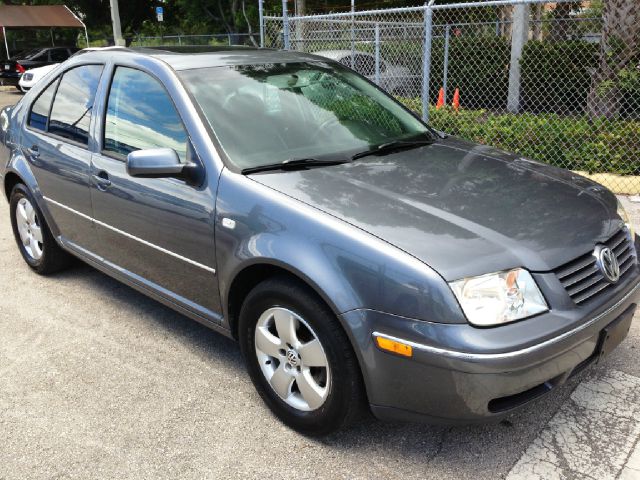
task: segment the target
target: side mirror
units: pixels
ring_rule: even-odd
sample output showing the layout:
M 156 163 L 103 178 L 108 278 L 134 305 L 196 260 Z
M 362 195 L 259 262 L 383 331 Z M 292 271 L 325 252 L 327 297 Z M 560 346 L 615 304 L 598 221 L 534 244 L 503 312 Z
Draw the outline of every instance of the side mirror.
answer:
M 186 165 L 181 163 L 178 154 L 172 148 L 158 148 L 156 149 L 147 149 L 134 151 L 128 154 L 126 162 L 126 166 L 128 174 L 135 177 L 154 178 L 177 177 L 183 174 Z

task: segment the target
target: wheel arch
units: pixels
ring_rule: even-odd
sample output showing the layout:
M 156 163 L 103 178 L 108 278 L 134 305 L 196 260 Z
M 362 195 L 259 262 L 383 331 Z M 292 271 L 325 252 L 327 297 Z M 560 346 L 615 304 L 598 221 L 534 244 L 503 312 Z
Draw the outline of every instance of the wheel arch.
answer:
M 301 272 L 288 265 L 266 259 L 261 259 L 242 266 L 235 274 L 228 286 L 224 300 L 229 327 L 234 338 L 238 340 L 238 322 L 240 309 L 244 300 L 252 289 L 260 283 L 268 279 L 280 276 L 290 278 L 300 282 L 327 305 L 341 323 L 339 312 L 336 306 L 316 283 Z M 345 332 L 349 338 L 349 333 Z
M 11 193 L 16 184 L 25 183 L 23 179 L 19 175 L 12 171 L 10 171 L 5 175 L 3 188 L 4 188 L 5 197 L 9 202 Z

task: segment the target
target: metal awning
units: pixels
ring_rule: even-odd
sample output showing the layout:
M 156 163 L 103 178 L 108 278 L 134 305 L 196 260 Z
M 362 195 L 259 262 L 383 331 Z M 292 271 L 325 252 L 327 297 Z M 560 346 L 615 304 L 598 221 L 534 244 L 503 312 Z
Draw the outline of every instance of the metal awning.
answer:
M 6 29 L 37 28 L 80 28 L 84 29 L 88 45 L 88 37 L 85 24 L 65 5 L 41 5 L 37 6 L 15 5 L 0 5 L 0 26 L 2 29 L 8 58 L 9 56 L 8 46 L 6 36 Z

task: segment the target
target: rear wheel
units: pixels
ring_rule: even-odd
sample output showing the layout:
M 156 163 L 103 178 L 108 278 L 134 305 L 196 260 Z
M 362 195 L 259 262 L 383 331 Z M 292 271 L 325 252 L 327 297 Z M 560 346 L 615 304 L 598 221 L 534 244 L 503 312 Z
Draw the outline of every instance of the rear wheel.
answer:
M 251 378 L 262 398 L 280 420 L 295 430 L 308 435 L 325 435 L 345 427 L 359 416 L 365 403 L 361 377 L 358 365 L 350 344 L 336 317 L 313 292 L 289 278 L 279 278 L 265 281 L 254 288 L 246 298 L 240 313 L 240 336 L 241 346 Z
M 19 250 L 27 264 L 36 272 L 43 275 L 54 273 L 68 266 L 70 259 L 69 255 L 60 248 L 53 237 L 43 216 L 30 192 L 24 184 L 17 184 L 13 189 L 10 196 L 10 214 L 13 231 Z

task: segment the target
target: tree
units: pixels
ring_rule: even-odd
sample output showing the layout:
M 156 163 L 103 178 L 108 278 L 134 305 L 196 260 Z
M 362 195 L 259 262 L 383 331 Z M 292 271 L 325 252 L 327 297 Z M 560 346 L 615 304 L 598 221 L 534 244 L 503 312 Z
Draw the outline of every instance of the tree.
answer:
M 600 56 L 598 65 L 593 74 L 588 100 L 587 111 L 591 117 L 603 117 L 610 118 L 619 114 L 622 104 L 620 92 L 622 86 L 633 77 L 640 63 L 640 4 L 635 0 L 604 0 L 602 17 L 603 25 L 600 43 Z

